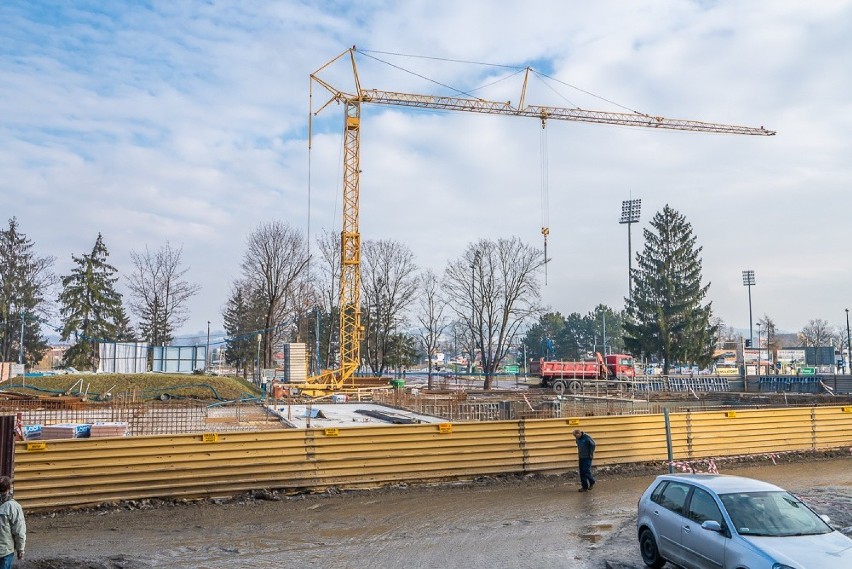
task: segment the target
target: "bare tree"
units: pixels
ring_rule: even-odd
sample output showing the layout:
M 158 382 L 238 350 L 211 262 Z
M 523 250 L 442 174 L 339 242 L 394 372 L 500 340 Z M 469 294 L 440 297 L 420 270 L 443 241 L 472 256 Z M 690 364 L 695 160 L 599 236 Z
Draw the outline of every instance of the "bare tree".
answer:
M 417 318 L 420 325 L 418 336 L 422 346 L 427 355 L 428 365 L 428 381 L 427 385 L 430 390 L 433 386 L 433 356 L 437 351 L 438 343 L 449 322 L 445 315 L 446 303 L 440 296 L 440 283 L 438 277 L 433 271 L 429 270 L 420 278 L 420 302 Z
M 362 247 L 361 268 L 363 315 L 363 323 L 366 331 L 363 354 L 373 373 L 381 375 L 387 369 L 392 335 L 405 325 L 405 311 L 414 300 L 417 289 L 416 267 L 412 251 L 404 244 L 391 240 L 365 241 Z
M 131 251 L 130 255 L 135 269 L 128 277 L 128 285 L 131 295 L 129 305 L 132 311 L 139 319 L 140 336 L 155 346 L 172 342 L 174 331 L 188 319 L 187 301 L 200 290 L 200 286 L 182 279 L 190 267 L 182 268 L 182 247 L 174 250 L 168 242 L 153 254 L 146 245 L 144 252 Z
M 245 279 L 249 282 L 263 309 L 264 323 L 262 366 L 268 366 L 271 362 L 274 345 L 292 332 L 291 326 L 294 322 L 298 293 L 303 290 L 303 280 L 307 280 L 308 253 L 306 240 L 302 233 L 282 221 L 273 221 L 258 226 L 249 237 L 241 267 Z
M 456 358 L 466 355 L 468 366 L 470 366 L 470 362 L 474 359 L 476 351 L 476 344 L 474 340 L 469 326 L 469 322 L 456 319 L 449 324 L 449 330 L 453 337 L 453 351 Z M 449 303 L 446 305 L 449 307 Z
M 334 365 L 334 352 L 332 348 L 339 329 L 339 323 L 336 317 L 337 313 L 336 308 L 339 301 L 339 283 L 341 244 L 341 239 L 339 234 L 326 230 L 317 238 L 320 255 L 319 261 L 316 265 L 318 274 L 317 281 L 318 293 L 321 299 L 324 312 L 328 315 L 323 335 L 326 348 L 324 361 L 326 369 L 331 369 Z
M 828 346 L 834 335 L 828 322 L 822 319 L 811 319 L 808 323 L 799 333 L 799 338 L 803 345 L 809 347 L 821 347 Z
M 758 320 L 758 326 L 765 330 L 766 345 L 768 353 L 772 355 L 772 360 L 777 361 L 778 350 L 781 348 L 777 338 L 777 328 L 775 322 L 768 314 L 764 314 L 762 318 Z
M 516 338 L 519 328 L 530 318 L 539 313 L 540 286 L 536 272 L 542 265 L 543 258 L 540 250 L 523 243 L 516 238 L 495 241 L 483 240 L 469 246 L 461 258 L 450 263 L 445 272 L 445 290 L 453 310 L 471 332 L 475 340 L 485 378 L 484 389 L 491 389 L 494 374 Z

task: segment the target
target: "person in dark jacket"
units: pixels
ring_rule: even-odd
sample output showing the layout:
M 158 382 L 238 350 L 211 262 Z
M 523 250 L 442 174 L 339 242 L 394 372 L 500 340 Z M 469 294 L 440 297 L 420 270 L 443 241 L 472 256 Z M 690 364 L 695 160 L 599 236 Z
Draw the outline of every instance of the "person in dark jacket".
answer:
M 592 465 L 596 444 L 592 437 L 578 429 L 574 429 L 573 436 L 575 437 L 578 450 L 579 464 L 579 472 L 581 485 L 580 492 L 586 492 L 592 489 L 596 482 L 592 474 Z

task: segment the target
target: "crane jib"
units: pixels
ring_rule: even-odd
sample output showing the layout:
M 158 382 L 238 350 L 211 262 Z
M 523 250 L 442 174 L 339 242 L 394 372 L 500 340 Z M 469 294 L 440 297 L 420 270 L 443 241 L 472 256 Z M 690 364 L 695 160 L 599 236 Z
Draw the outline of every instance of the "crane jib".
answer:
M 517 108 L 509 102 L 500 102 L 473 98 L 412 94 L 370 89 L 363 90 L 357 100 L 364 103 L 398 106 L 438 110 L 456 111 L 537 118 L 545 120 L 563 120 L 671 130 L 747 135 L 770 136 L 777 134 L 762 127 L 751 127 L 682 119 L 672 119 L 637 113 L 625 113 L 589 110 L 578 108 L 555 107 L 535 105 Z

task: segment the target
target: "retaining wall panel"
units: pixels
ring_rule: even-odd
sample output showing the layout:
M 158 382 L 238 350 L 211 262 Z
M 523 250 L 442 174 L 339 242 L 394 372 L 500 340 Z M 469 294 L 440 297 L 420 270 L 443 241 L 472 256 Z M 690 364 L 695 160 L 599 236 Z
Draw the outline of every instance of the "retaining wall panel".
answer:
M 667 456 L 663 414 L 649 415 L 589 417 L 452 424 L 452 432 L 441 433 L 437 425 L 357 426 L 328 431 L 319 428 L 241 433 L 220 433 L 216 442 L 204 443 L 201 435 L 155 436 L 102 439 L 48 441 L 44 451 L 28 451 L 24 441 L 16 445 L 16 496 L 27 509 L 47 509 L 132 499 L 224 496 L 259 488 L 279 488 L 288 491 L 317 490 L 331 487 L 368 488 L 396 482 L 444 480 L 513 473 L 558 472 L 576 468 L 576 448 L 571 431 L 576 427 L 590 433 L 597 441 L 596 464 L 665 461 Z M 852 415 L 837 407 L 737 411 L 733 417 L 718 411 L 670 414 L 673 451 L 676 459 L 713 457 L 852 446 Z

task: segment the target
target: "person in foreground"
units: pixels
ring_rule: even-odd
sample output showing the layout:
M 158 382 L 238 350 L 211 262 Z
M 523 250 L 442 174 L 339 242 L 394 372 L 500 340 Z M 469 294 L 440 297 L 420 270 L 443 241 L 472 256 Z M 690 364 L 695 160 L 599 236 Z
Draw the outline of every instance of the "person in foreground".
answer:
M 580 492 L 585 492 L 591 490 L 596 482 L 592 474 L 592 462 L 596 445 L 591 436 L 578 429 L 574 429 L 573 436 L 575 437 L 578 450 L 579 464 L 579 472 L 581 484 Z
M 7 476 L 0 476 L 0 569 L 11 569 L 16 555 L 18 559 L 23 559 L 25 550 L 26 536 L 26 525 L 23 511 L 19 503 L 12 498 L 13 493 L 11 479 Z

